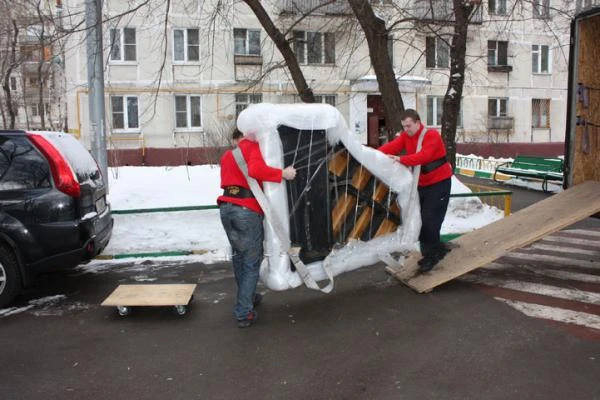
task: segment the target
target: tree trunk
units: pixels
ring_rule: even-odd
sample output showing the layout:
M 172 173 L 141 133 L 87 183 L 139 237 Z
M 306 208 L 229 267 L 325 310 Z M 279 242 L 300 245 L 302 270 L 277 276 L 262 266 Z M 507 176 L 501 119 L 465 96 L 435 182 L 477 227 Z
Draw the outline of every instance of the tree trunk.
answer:
M 282 32 L 276 27 L 268 14 L 260 2 L 260 0 L 243 0 L 251 9 L 269 36 L 273 41 L 283 57 L 286 64 L 289 70 L 299 95 L 302 101 L 308 103 L 315 103 L 313 91 L 308 85 L 299 64 L 296 56 Z
M 13 32 L 12 40 L 10 43 L 10 59 L 8 63 L 8 67 L 5 74 L 2 86 L 5 93 L 6 108 L 8 113 L 8 129 L 15 129 L 16 119 L 16 111 L 13 103 L 12 94 L 10 86 L 10 77 L 17 64 L 16 61 L 16 50 L 19 30 L 15 20 L 12 20 Z
M 376 16 L 368 0 L 348 0 L 351 7 L 364 32 L 368 45 L 371 63 L 375 72 L 385 111 L 386 121 L 388 124 L 388 133 L 389 139 L 393 138 L 395 133 L 402 130 L 400 115 L 404 110 L 403 102 L 391 61 L 388 52 L 388 32 L 384 21 Z
M 471 3 L 467 3 L 463 0 L 453 0 L 453 6 L 455 19 L 454 24 L 454 30 L 450 50 L 450 77 L 443 103 L 442 128 L 442 134 L 447 150 L 449 159 L 454 169 L 456 157 L 456 134 L 458 119 L 460 115 L 461 102 L 464 83 L 466 46 L 469 21 L 469 17 L 475 7 Z

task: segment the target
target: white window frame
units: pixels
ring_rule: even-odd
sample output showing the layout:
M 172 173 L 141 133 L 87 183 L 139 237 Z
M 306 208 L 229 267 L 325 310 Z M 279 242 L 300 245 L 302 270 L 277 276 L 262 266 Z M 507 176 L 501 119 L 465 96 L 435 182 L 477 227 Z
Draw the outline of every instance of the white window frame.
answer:
M 441 127 L 442 122 L 443 106 L 444 96 L 427 95 L 427 121 L 426 125 L 429 127 Z M 457 120 L 457 129 L 463 129 L 463 121 L 462 112 L 463 114 L 462 99 L 461 101 L 460 113 Z
M 492 40 L 488 40 L 488 66 L 508 66 L 508 51 L 509 43 L 508 41 Z M 506 53 L 505 57 L 506 59 L 504 63 L 500 63 L 500 43 L 506 43 Z M 490 63 L 490 52 L 493 52 L 494 56 L 494 63 Z M 490 48 L 490 43 L 494 43 L 494 48 Z
M 295 30 L 293 33 L 293 49 L 300 65 L 335 65 L 335 35 L 331 32 L 319 32 L 311 31 Z M 320 37 L 320 48 L 319 50 L 320 60 L 316 62 L 309 62 L 309 36 Z M 332 48 L 328 48 L 328 43 L 331 44 Z
M 234 55 L 255 56 L 261 56 L 261 33 L 260 29 L 235 28 L 234 28 L 233 32 L 234 36 Z M 244 42 L 244 52 L 238 52 L 236 44 L 237 40 L 236 33 L 243 33 L 245 37 Z M 251 33 L 258 34 L 258 52 L 251 52 Z
M 492 97 L 488 98 L 488 117 L 507 117 L 508 115 L 508 100 L 510 99 L 503 97 Z M 494 107 L 495 109 L 493 113 L 490 113 L 490 102 L 492 101 L 496 102 L 495 103 Z M 502 103 L 504 103 L 504 112 L 502 112 Z
M 114 132 L 134 132 L 136 133 L 140 131 L 140 117 L 139 108 L 140 110 L 139 97 L 136 95 L 110 95 L 111 119 L 111 130 Z M 130 121 L 131 117 L 129 114 L 128 101 L 131 98 L 136 100 L 137 126 L 130 126 Z M 123 114 L 123 127 L 118 128 L 114 127 L 114 116 L 116 113 Z M 115 107 L 114 99 L 121 98 L 122 111 L 118 112 L 119 111 L 115 112 L 114 105 Z
M 133 27 L 122 27 L 120 28 L 110 28 L 109 33 L 109 61 L 112 63 L 137 63 L 137 30 Z M 129 30 L 133 31 L 134 37 L 134 43 L 127 43 L 126 40 L 125 30 Z M 126 60 L 126 48 L 134 48 L 134 55 L 133 59 Z M 115 52 L 113 47 L 114 45 L 113 40 L 118 33 L 118 57 L 113 57 Z
M 491 15 L 506 15 L 507 13 L 507 0 L 488 0 L 488 13 Z
M 332 105 L 334 107 L 338 106 L 337 105 L 337 95 L 333 94 L 317 94 L 319 95 L 314 95 L 315 101 L 315 103 L 320 103 Z
M 450 66 L 450 47 L 448 43 L 441 38 L 436 36 L 426 36 L 426 68 L 431 69 L 448 69 Z M 431 43 L 432 39 L 434 41 L 433 44 L 434 51 L 433 55 L 429 54 L 427 42 Z M 428 61 L 430 56 L 434 56 L 433 60 L 434 64 L 433 67 Z
M 175 131 L 203 131 L 202 95 L 196 94 L 179 94 L 174 96 L 174 107 L 173 105 L 175 120 Z M 197 99 L 198 101 L 199 125 L 194 125 L 192 119 L 192 104 L 194 99 Z M 183 113 L 184 111 L 186 118 L 186 126 L 178 126 L 178 121 L 177 117 L 179 113 Z M 177 110 L 177 98 L 185 98 L 185 110 Z
M 577 13 L 585 9 L 587 9 L 594 5 L 596 5 L 595 4 L 594 0 L 577 0 L 576 3 L 576 11 Z
M 192 63 L 196 64 L 200 62 L 200 29 L 196 28 L 174 28 L 172 32 L 173 45 L 172 52 L 172 57 L 173 63 L 179 64 L 188 63 Z M 176 59 L 176 41 L 175 34 L 180 31 L 183 32 L 183 59 Z M 189 31 L 196 30 L 198 31 L 198 44 L 189 44 Z M 198 59 L 196 60 L 189 60 L 189 49 L 193 46 L 197 47 Z
M 549 129 L 551 122 L 551 99 L 537 99 L 533 98 L 532 101 L 532 122 L 531 124 L 533 129 Z
M 532 74 L 551 74 L 551 69 L 552 62 L 551 55 L 550 46 L 546 45 L 540 45 L 532 44 Z M 545 52 L 546 62 L 547 65 L 543 66 L 544 54 Z
M 534 19 L 549 19 L 550 17 L 550 0 L 532 0 L 533 16 Z
M 437 127 L 441 126 L 442 120 L 443 104 L 444 96 L 427 96 L 427 126 L 433 127 Z
M 245 109 L 251 104 L 256 104 L 262 102 L 263 97 L 262 93 L 235 93 L 236 117 Z

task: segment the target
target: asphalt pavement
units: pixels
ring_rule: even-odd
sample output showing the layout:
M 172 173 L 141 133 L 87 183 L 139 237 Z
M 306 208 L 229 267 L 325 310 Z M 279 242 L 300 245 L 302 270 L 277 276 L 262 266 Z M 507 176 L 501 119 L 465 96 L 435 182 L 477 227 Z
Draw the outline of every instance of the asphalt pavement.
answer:
M 32 307 L 25 311 L 0 318 L 0 396 L 3 400 L 44 399 L 368 399 L 600 399 L 600 336 L 581 337 L 544 320 L 528 317 L 467 282 L 453 281 L 427 294 L 417 294 L 387 275 L 380 264 L 338 276 L 334 291 L 327 295 L 302 288 L 277 293 L 261 288 L 265 295 L 256 324 L 246 329 L 237 328 L 231 314 L 235 285 L 229 264 L 172 263 L 155 258 L 141 263 L 112 265 L 98 273 L 68 272 L 45 276 L 18 298 L 16 306 Z M 172 308 L 137 308 L 127 317 L 120 317 L 114 308 L 100 307 L 100 303 L 118 284 L 142 281 L 154 283 L 198 283 L 195 295 L 186 315 L 177 315 Z M 515 209 L 546 194 L 516 188 L 513 203 Z M 29 301 L 42 298 L 55 300 L 32 306 Z M 587 222 L 597 228 L 600 224 L 593 219 Z

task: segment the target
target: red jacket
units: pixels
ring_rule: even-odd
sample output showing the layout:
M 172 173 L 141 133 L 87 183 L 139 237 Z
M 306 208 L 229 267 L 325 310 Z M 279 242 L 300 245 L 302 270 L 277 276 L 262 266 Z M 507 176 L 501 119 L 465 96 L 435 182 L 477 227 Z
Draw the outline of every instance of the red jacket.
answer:
M 424 132 L 424 126 L 422 123 L 419 130 L 414 136 L 410 136 L 404 131 L 397 137 L 393 140 L 379 147 L 379 150 L 386 154 L 394 155 L 398 155 L 402 150 L 406 150 L 406 154 L 400 157 L 400 162 L 407 166 L 423 165 L 439 159 L 446 156 L 446 149 L 440 134 L 436 129 L 428 129 Z M 429 186 L 451 177 L 453 174 L 451 164 L 448 162 L 428 173 L 420 172 L 418 187 Z M 424 134 L 421 151 L 416 152 L 419 136 Z
M 258 143 L 243 138 L 238 145 L 241 150 L 248 167 L 248 172 L 249 176 L 257 180 L 262 187 L 262 181 L 277 182 L 281 182 L 282 178 L 282 169 L 270 167 L 265 162 L 260 150 Z M 249 189 L 248 183 L 243 173 L 238 166 L 233 155 L 232 150 L 227 150 L 220 161 L 221 171 L 221 189 L 230 186 L 239 186 Z M 264 214 L 258 202 L 255 198 L 239 198 L 220 195 L 217 199 L 218 204 L 225 202 L 236 204 L 245 207 L 258 213 Z

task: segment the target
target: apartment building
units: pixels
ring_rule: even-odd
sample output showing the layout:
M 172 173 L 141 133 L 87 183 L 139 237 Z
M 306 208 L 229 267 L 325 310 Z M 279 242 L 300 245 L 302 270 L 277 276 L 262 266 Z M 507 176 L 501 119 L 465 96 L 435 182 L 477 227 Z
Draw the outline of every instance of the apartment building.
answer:
M 108 148 L 113 151 L 130 150 L 142 154 L 151 149 L 195 149 L 225 145 L 238 114 L 250 104 L 260 102 L 287 103 L 300 101 L 284 59 L 246 3 L 190 0 L 166 3 L 155 0 L 132 12 L 136 2 L 105 1 L 104 45 L 106 118 Z M 570 20 L 576 12 L 593 5 L 594 1 L 540 0 L 472 0 L 476 7 L 469 24 L 464 88 L 457 140 L 464 142 L 563 142 L 565 128 Z M 363 143 L 375 146 L 384 140 L 387 129 L 380 93 L 371 65 L 365 39 L 346 2 L 276 0 L 261 2 L 276 26 L 288 38 L 306 79 L 319 101 L 336 106 Z M 443 97 L 448 86 L 452 26 L 451 0 L 384 0 L 371 2 L 378 16 L 392 28 L 388 47 L 405 106 L 417 109 L 428 126 L 440 127 Z M 68 127 L 89 144 L 85 34 L 80 31 L 71 35 L 65 51 L 68 118 Z M 83 15 L 84 1 L 71 0 L 68 4 L 70 15 Z
M 11 4 L 6 2 L 1 5 L 3 17 L 0 27 L 0 74 L 3 86 L 0 92 L 1 122 L 3 129 L 11 128 L 14 118 L 14 127 L 18 129 L 32 129 L 61 130 L 66 128 L 66 110 L 63 68 L 64 62 L 61 52 L 60 27 L 55 18 L 60 7 L 56 7 L 49 4 L 40 4 L 37 8 L 28 3 Z M 10 10 L 6 9 L 10 5 Z

